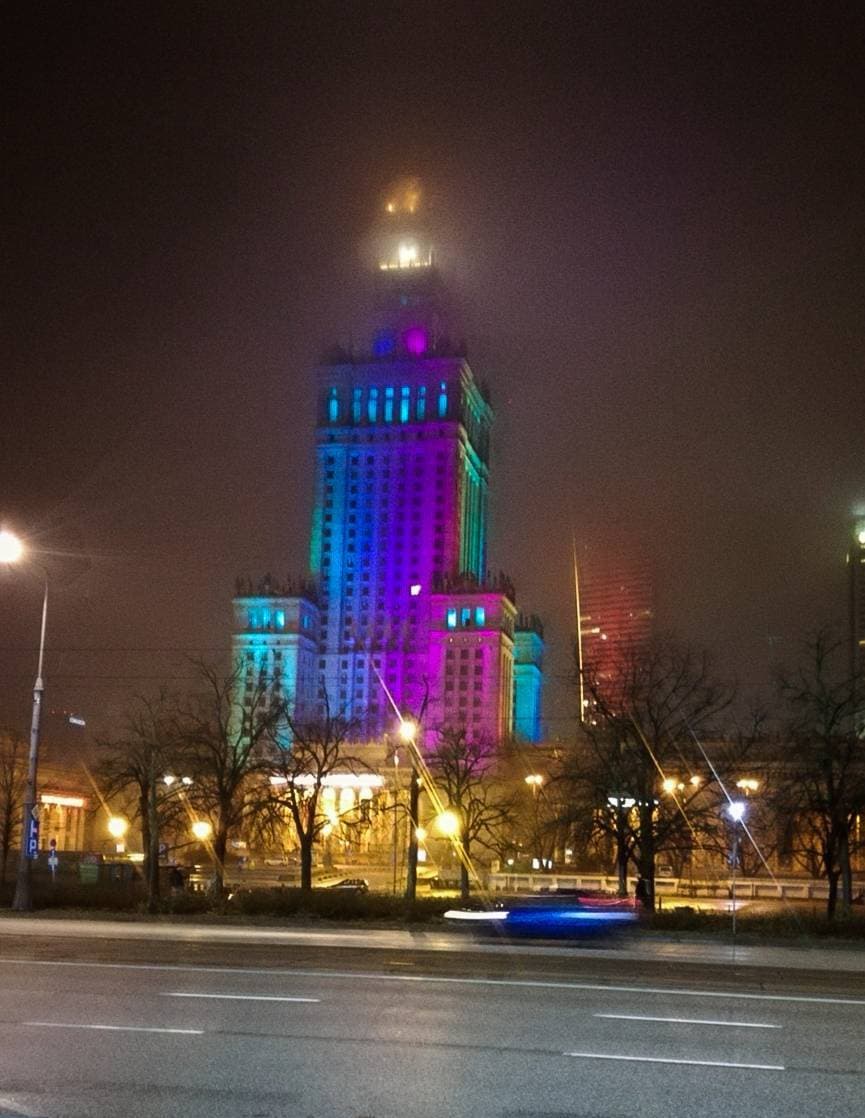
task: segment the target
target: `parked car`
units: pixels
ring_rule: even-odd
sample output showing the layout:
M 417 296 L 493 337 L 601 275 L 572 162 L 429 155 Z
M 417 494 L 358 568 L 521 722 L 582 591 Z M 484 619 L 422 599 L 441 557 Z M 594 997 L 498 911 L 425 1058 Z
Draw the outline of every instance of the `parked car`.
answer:
M 369 889 L 369 884 L 366 879 L 358 878 L 347 878 L 326 886 L 326 888 L 339 890 L 350 891 L 360 894 L 368 893 Z

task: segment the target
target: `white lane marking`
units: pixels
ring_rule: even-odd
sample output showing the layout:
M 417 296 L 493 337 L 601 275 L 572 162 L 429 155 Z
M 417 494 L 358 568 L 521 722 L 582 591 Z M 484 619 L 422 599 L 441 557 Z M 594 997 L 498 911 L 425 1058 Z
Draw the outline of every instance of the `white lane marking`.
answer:
M 694 1019 L 674 1017 L 649 1016 L 609 1013 L 596 1013 L 592 1015 L 597 1018 L 608 1019 L 682 1024 L 746 1028 L 767 1029 L 780 1029 L 784 1027 L 779 1024 L 759 1023 L 703 1019 Z
M 162 992 L 160 996 L 179 998 L 189 998 L 268 1002 L 311 1003 L 319 1003 L 321 999 L 313 997 L 281 996 L 269 995 L 248 995 L 213 993 L 179 992 Z
M 202 967 L 179 964 L 139 964 L 107 963 L 61 960 L 26 960 L 0 957 L 0 965 L 36 966 L 128 970 L 134 971 L 228 975 L 235 974 L 285 978 L 348 979 L 360 981 L 423 983 L 480 986 L 553 989 L 711 998 L 789 1003 L 824 1004 L 856 1007 L 865 1006 L 865 998 L 838 998 L 819 996 L 746 993 L 657 987 L 509 979 L 464 978 L 347 971 L 349 972 L 278 968 L 252 968 Z
M 584 1052 L 566 1052 L 562 1054 L 568 1057 L 631 1062 L 656 1063 L 660 1064 L 726 1068 L 735 1069 L 782 1071 L 786 1070 L 783 1065 L 773 1065 L 704 1060 L 693 1060 L 678 1058 L 653 1057 L 617 1054 L 604 1054 Z
M 49 1028 L 82 1029 L 100 1031 L 124 1031 L 150 1033 L 190 1035 L 204 1035 L 204 1030 L 198 1029 L 163 1027 L 152 1027 L 117 1025 L 52 1022 L 36 1021 L 24 1021 L 23 1025 L 29 1027 Z

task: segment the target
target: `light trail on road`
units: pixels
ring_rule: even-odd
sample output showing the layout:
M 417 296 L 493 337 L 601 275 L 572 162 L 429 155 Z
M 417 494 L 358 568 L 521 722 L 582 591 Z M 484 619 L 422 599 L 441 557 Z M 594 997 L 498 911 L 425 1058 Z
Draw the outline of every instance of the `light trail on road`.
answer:
M 778 1024 L 728 1021 L 709 1019 L 699 1019 L 621 1014 L 611 1013 L 596 1013 L 592 1016 L 601 1019 L 680 1024 L 760 1029 L 780 1029 L 784 1027 Z

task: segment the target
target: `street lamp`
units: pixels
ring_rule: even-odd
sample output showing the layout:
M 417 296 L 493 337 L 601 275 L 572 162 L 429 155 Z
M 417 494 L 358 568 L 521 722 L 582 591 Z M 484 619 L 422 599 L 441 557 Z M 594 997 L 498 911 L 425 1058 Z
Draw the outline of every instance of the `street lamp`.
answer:
M 39 855 L 39 826 L 36 801 L 36 787 L 42 704 L 44 695 L 43 666 L 48 596 L 47 576 L 44 576 L 44 587 L 37 672 L 33 690 L 28 768 L 21 828 L 21 838 L 16 887 L 12 906 L 14 911 L 30 911 L 32 907 L 32 886 L 31 861 Z M 5 529 L 0 532 L 0 562 L 11 565 L 21 560 L 25 552 L 24 544 L 17 535 Z
M 442 836 L 450 838 L 454 837 L 459 832 L 460 826 L 460 817 L 453 811 L 448 809 L 436 816 L 434 822 L 437 829 Z
M 747 811 L 747 802 L 740 800 L 730 800 L 725 810 L 732 823 L 732 834 L 730 858 L 731 864 L 731 896 L 732 918 L 733 951 L 735 957 L 736 911 L 736 879 L 739 856 L 739 826 L 744 825 L 744 821 Z
M 411 772 L 409 788 L 409 838 L 406 871 L 406 883 L 405 896 L 407 900 L 414 901 L 416 896 L 418 856 L 418 841 L 420 786 L 418 758 L 418 740 L 420 733 L 420 723 L 413 718 L 401 716 L 398 728 L 399 737 L 407 744 L 411 763 Z
M 398 730 L 401 740 L 407 744 L 414 744 L 418 733 L 418 725 L 412 718 L 402 718 L 400 722 Z
M 129 823 L 124 817 L 113 816 L 108 819 L 107 827 L 109 834 L 115 839 L 116 847 L 116 853 L 121 854 L 125 852 L 125 844 L 124 839 L 129 827 Z
M 195 820 L 191 825 L 191 831 L 195 839 L 200 842 L 204 842 L 208 840 L 212 833 L 212 826 L 208 820 Z

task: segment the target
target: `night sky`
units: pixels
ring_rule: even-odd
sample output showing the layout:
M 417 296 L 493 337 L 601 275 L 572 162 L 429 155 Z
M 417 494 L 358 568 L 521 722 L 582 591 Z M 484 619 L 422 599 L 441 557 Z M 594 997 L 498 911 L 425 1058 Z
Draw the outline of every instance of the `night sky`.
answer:
M 229 648 L 234 575 L 306 570 L 312 488 L 313 407 L 311 367 L 327 344 L 351 341 L 363 274 L 362 249 L 390 180 L 409 172 L 423 179 L 447 272 L 464 304 L 471 365 L 491 383 L 496 411 L 491 561 L 516 579 L 520 604 L 548 620 L 551 732 L 568 733 L 573 524 L 583 547 L 609 540 L 646 554 L 656 566 L 658 623 L 713 648 L 719 669 L 750 693 L 766 684 L 803 629 L 845 618 L 844 549 L 851 505 L 865 499 L 863 339 L 863 17 L 860 5 L 541 4 L 419 3 L 237 3 L 29 5 L 2 14 L 3 192 L 0 519 L 31 539 L 50 575 L 47 738 L 70 740 L 58 711 L 75 710 L 97 731 L 110 728 L 135 690 L 189 682 L 184 649 L 214 655 Z M 23 569 L 0 573 L 0 722 L 26 725 L 38 633 L 39 575 Z

